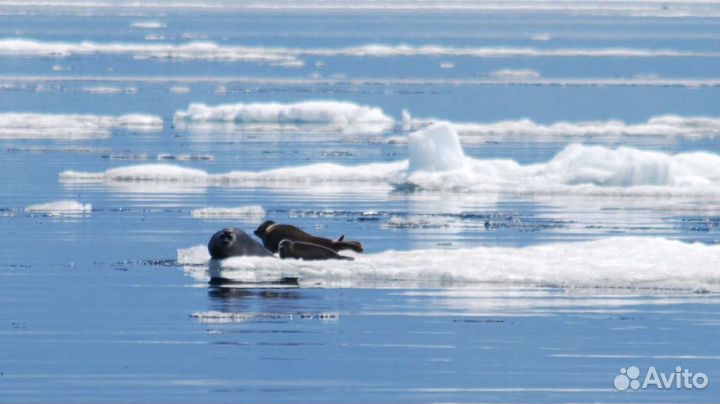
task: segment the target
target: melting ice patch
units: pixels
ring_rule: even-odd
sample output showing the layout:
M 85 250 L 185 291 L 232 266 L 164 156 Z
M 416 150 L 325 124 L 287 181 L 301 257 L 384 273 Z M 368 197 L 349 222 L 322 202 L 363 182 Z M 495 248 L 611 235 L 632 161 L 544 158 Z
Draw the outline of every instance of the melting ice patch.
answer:
M 454 123 L 453 125 L 462 137 L 463 142 L 471 142 L 480 140 L 484 137 L 495 136 L 552 137 L 579 137 L 598 136 L 603 137 L 626 136 L 667 136 L 696 137 L 713 137 L 720 134 L 720 118 L 712 117 L 689 117 L 673 115 L 664 115 L 649 118 L 646 122 L 630 124 L 618 120 L 598 121 L 560 122 L 549 124 L 540 124 L 528 119 L 505 121 L 484 124 L 480 123 Z
M 144 29 L 159 29 L 166 28 L 167 24 L 163 22 L 159 21 L 147 20 L 137 21 L 131 23 L 130 26 L 131 28 Z
M 490 77 L 502 79 L 536 79 L 540 77 L 540 73 L 534 70 L 528 69 L 502 69 L 490 73 Z
M 131 114 L 119 116 L 86 115 L 39 114 L 33 113 L 0 113 L 0 139 L 43 139 L 76 140 L 110 137 L 113 130 L 123 129 L 135 132 L 154 132 L 162 130 L 163 122 L 161 118 L 156 116 L 136 114 Z
M 138 59 L 162 59 L 220 61 L 232 62 L 245 61 L 288 67 L 301 67 L 305 64 L 300 58 L 305 56 L 322 57 L 461 57 L 484 58 L 533 57 L 575 57 L 634 58 L 716 57 L 720 56 L 720 52 L 710 51 L 691 51 L 670 49 L 622 48 L 544 48 L 520 47 L 454 47 L 438 45 L 370 44 L 338 48 L 295 48 L 222 45 L 212 42 L 190 42 L 181 44 L 163 43 L 101 43 L 88 41 L 80 42 L 48 42 L 29 39 L 13 39 L 0 39 L 0 56 L 7 56 L 33 58 L 60 58 L 78 55 L 129 55 Z
M 459 144 L 458 135 L 450 124 L 437 123 L 408 136 L 409 160 L 386 163 L 376 163 L 353 166 L 324 163 L 254 172 L 240 171 L 218 174 L 209 174 L 205 171 L 164 164 L 141 165 L 117 168 L 97 173 L 65 171 L 59 175 L 62 183 L 93 182 L 124 182 L 135 181 L 176 182 L 204 186 L 235 186 L 314 185 L 328 183 L 378 185 L 391 185 L 403 190 L 419 190 L 465 192 L 601 195 L 623 195 L 634 196 L 651 195 L 713 197 L 720 195 L 720 155 L 703 152 L 685 153 L 673 155 L 624 147 L 612 149 L 601 146 L 569 145 L 548 162 L 528 165 L 522 165 L 512 160 L 483 160 L 466 157 Z
M 232 207 L 211 207 L 196 209 L 191 212 L 191 216 L 195 218 L 204 218 L 211 219 L 215 218 L 222 219 L 256 219 L 265 217 L 265 209 L 259 205 L 248 205 L 250 206 Z
M 126 182 L 174 182 L 204 186 L 283 185 L 334 183 L 350 183 L 387 184 L 387 179 L 402 173 L 407 165 L 406 161 L 396 163 L 376 163 L 359 166 L 349 166 L 327 163 L 321 163 L 298 167 L 288 167 L 256 172 L 250 171 L 239 171 L 217 174 L 210 174 L 202 170 L 188 168 L 166 164 L 149 164 L 115 168 L 102 172 L 85 172 L 65 171 L 60 174 L 60 180 L 64 183 L 78 183 L 101 182 L 119 183 Z
M 304 62 L 285 52 L 260 48 L 236 46 L 223 46 L 210 42 L 192 42 L 181 44 L 157 43 L 100 43 L 88 41 L 80 42 L 46 42 L 27 39 L 1 39 L 0 44 L 0 56 L 5 56 L 31 58 L 62 58 L 79 55 L 128 55 L 137 59 L 151 59 L 194 60 L 233 62 L 253 62 L 288 67 L 302 67 Z
M 623 237 L 603 239 L 587 242 L 550 244 L 527 247 L 480 247 L 454 250 L 436 249 L 405 251 L 391 251 L 357 256 L 355 261 L 304 261 L 251 257 L 236 257 L 220 261 L 210 260 L 206 245 L 178 250 L 178 260 L 192 276 L 207 280 L 208 268 L 212 276 L 242 281 L 257 281 L 287 277 L 300 277 L 301 285 L 353 286 L 370 285 L 461 283 L 483 283 L 563 287 L 567 288 L 678 289 L 720 291 L 720 245 L 693 244 L 659 238 Z
M 414 1 L 403 0 L 362 2 L 341 0 L 327 1 L 284 1 L 278 2 L 256 1 L 235 1 L 219 0 L 198 2 L 176 1 L 99 1 L 47 0 L 30 2 L 17 0 L 1 0 L 0 5 L 24 13 L 39 8 L 60 7 L 64 10 L 71 10 L 82 16 L 94 15 L 93 11 L 118 12 L 123 16 L 129 12 L 139 15 L 147 14 L 147 10 L 182 10 L 186 12 L 221 11 L 289 11 L 370 11 L 463 11 L 486 12 L 558 14 L 581 15 L 611 15 L 653 17 L 708 17 L 717 16 L 720 11 L 712 0 L 626 1 L 599 1 L 595 0 L 573 2 L 565 1 L 561 2 L 545 0 L 519 1 L 467 1 L 463 0 L 449 1 L 430 0 Z
M 175 112 L 174 121 L 178 126 L 186 126 L 190 124 L 221 123 L 246 124 L 270 124 L 270 128 L 296 124 L 327 125 L 332 129 L 344 132 L 357 133 L 367 132 L 372 133 L 382 132 L 393 126 L 394 120 L 383 113 L 381 109 L 356 104 L 348 102 L 328 101 L 308 101 L 303 102 L 284 104 L 280 103 L 243 103 L 212 106 L 196 103 L 190 104 L 187 110 Z
M 91 86 L 87 87 L 82 87 L 81 91 L 85 93 L 96 94 L 120 94 L 124 93 L 129 94 L 134 94 L 138 92 L 138 89 L 135 87 L 125 87 L 103 86 Z
M 59 201 L 31 205 L 25 208 L 25 212 L 33 212 L 44 213 L 53 216 L 57 216 L 69 214 L 78 214 L 87 213 L 92 211 L 92 204 L 83 204 L 74 200 L 61 200 Z

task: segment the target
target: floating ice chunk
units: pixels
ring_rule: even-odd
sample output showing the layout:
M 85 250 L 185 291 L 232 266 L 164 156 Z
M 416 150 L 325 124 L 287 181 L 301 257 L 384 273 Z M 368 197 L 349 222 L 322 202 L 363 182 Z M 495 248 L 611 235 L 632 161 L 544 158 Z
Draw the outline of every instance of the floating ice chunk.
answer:
M 278 279 L 284 276 L 297 276 L 302 283 L 352 287 L 360 285 L 390 285 L 400 282 L 432 284 L 453 282 L 565 287 L 663 289 L 668 288 L 679 289 L 720 291 L 720 275 L 715 268 L 720 268 L 720 245 L 708 245 L 657 238 L 620 237 L 584 242 L 548 244 L 528 247 L 481 247 L 457 249 L 435 249 L 404 251 L 390 251 L 360 256 L 354 261 L 302 261 L 252 257 L 238 257 L 222 260 L 219 271 L 222 277 L 241 280 L 259 272 L 265 277 Z M 209 256 L 205 245 L 178 250 L 178 262 L 183 265 L 200 266 L 206 272 L 209 262 Z M 191 272 L 198 269 L 185 268 Z
M 531 40 L 535 41 L 544 42 L 550 41 L 552 38 L 550 34 L 544 33 L 538 33 L 540 34 L 536 34 L 531 37 Z
M 200 245 L 192 247 L 185 249 L 177 249 L 177 260 L 179 264 L 184 265 L 199 265 L 206 264 L 210 260 L 210 256 L 206 245 Z
M 69 67 L 57 64 L 56 64 L 52 66 L 52 70 L 58 72 L 68 71 L 73 70 Z
M 118 116 L 84 115 L 39 114 L 33 113 L 0 113 L 0 139 L 52 139 L 73 140 L 99 138 L 108 138 L 114 129 L 122 128 L 136 132 L 154 132 L 162 130 L 164 121 L 159 117 L 150 115 L 132 114 Z
M 540 77 L 540 73 L 534 70 L 528 69 L 502 69 L 490 73 L 490 77 L 502 79 L 535 79 Z
M 672 156 L 660 153 L 627 148 L 610 149 L 600 146 L 570 145 L 557 155 L 545 168 L 546 173 L 551 176 L 557 176 L 559 181 L 564 184 L 589 184 L 622 187 L 646 185 L 666 186 L 675 184 L 680 179 L 672 174 Z
M 280 48 L 262 48 L 231 46 L 221 46 L 212 42 L 192 42 L 181 44 L 159 43 L 100 43 L 87 41 L 79 42 L 48 42 L 25 39 L 1 39 L 0 44 L 0 56 L 14 56 L 38 58 L 63 58 L 78 55 L 129 55 L 137 59 L 203 60 L 208 61 L 238 62 L 242 61 L 260 63 L 286 67 L 301 67 L 305 64 L 295 56 Z
M 395 187 L 415 190 L 490 193 L 504 192 L 553 194 L 642 196 L 647 195 L 714 197 L 720 196 L 720 155 L 703 152 L 685 153 L 674 155 L 628 148 L 611 149 L 599 146 L 569 145 L 549 162 L 526 165 L 522 165 L 512 160 L 484 160 L 465 157 L 455 134 L 446 123 L 412 134 L 410 160 L 386 163 L 375 163 L 352 166 L 325 163 L 258 171 L 241 171 L 213 174 L 200 170 L 170 165 L 154 164 L 123 167 L 97 173 L 65 171 L 59 175 L 62 183 L 107 182 L 172 182 L 195 186 L 291 186 L 334 184 Z
M 163 22 L 159 21 L 153 21 L 150 20 L 146 21 L 136 21 L 131 23 L 130 26 L 131 28 L 144 29 L 157 29 L 166 28 L 167 24 Z
M 191 92 L 191 87 L 185 86 L 173 86 L 169 88 L 169 92 L 176 94 L 186 94 Z
M 130 182 L 134 181 L 143 182 L 176 182 L 205 183 L 209 175 L 205 171 L 164 164 L 144 164 L 110 169 L 104 172 L 96 173 L 68 171 L 64 171 L 60 175 L 61 180 L 65 180 L 79 182 L 94 182 L 101 181 Z
M 394 120 L 384 114 L 381 109 L 364 106 L 348 102 L 328 101 L 308 101 L 288 104 L 274 103 L 250 103 L 228 104 L 213 106 L 196 103 L 190 104 L 187 110 L 175 112 L 174 123 L 181 125 L 186 123 L 225 122 L 242 124 L 249 123 L 306 124 L 327 124 L 335 126 L 341 130 L 357 132 L 366 131 L 374 132 L 386 130 L 394 124 Z
M 658 186 L 681 187 L 716 184 L 720 181 L 720 156 L 702 152 L 673 155 L 624 147 L 610 149 L 600 146 L 570 145 L 549 162 L 543 171 L 551 177 L 557 176 L 560 182 L 568 185 L 581 184 L 590 184 L 608 187 Z
M 239 219 L 250 218 L 252 219 L 265 217 L 266 212 L 261 205 L 250 205 L 246 206 L 229 208 L 215 207 L 211 207 L 196 209 L 191 212 L 191 216 L 195 218 L 234 218 Z
M 39 212 L 46 213 L 50 215 L 75 214 L 92 212 L 92 204 L 83 204 L 74 200 L 61 200 L 52 202 L 31 205 L 25 208 L 25 212 Z
M 663 115 L 649 118 L 646 122 L 631 124 L 619 120 L 597 121 L 559 122 L 548 124 L 540 124 L 528 119 L 505 121 L 484 124 L 480 123 L 453 123 L 454 126 L 461 136 L 462 142 L 473 142 L 473 137 L 504 136 L 548 137 L 559 136 L 568 137 L 611 136 L 655 136 L 712 137 L 720 134 L 720 118 L 712 117 L 691 117 L 671 115 Z M 484 139 L 478 138 L 482 142 Z
M 65 171 L 60 174 L 60 180 L 64 183 L 117 182 L 180 182 L 205 186 L 218 186 L 251 185 L 262 184 L 268 186 L 276 184 L 321 184 L 326 182 L 333 183 L 362 183 L 387 184 L 389 179 L 400 175 L 406 166 L 405 162 L 397 163 L 375 163 L 359 166 L 349 166 L 327 163 L 323 163 L 297 167 L 288 167 L 256 172 L 248 171 L 239 171 L 217 174 L 209 174 L 205 171 L 166 164 L 146 164 L 115 168 L 102 172 L 87 172 Z
M 465 156 L 457 134 L 455 130 L 451 124 L 444 122 L 438 122 L 422 130 L 420 130 L 408 136 L 409 174 L 417 171 L 436 172 L 440 172 L 461 169 L 465 167 Z
M 138 92 L 138 89 L 135 87 L 124 87 L 102 86 L 93 86 L 89 87 L 83 87 L 82 92 L 94 94 L 120 94 L 122 93 L 133 94 Z

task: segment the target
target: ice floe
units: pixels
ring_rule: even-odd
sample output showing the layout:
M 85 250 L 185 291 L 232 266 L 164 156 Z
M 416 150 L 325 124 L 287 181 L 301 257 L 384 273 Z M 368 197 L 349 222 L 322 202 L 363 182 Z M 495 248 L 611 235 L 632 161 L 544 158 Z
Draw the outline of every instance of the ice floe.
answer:
M 159 21 L 149 20 L 143 20 L 139 21 L 131 22 L 130 26 L 131 28 L 144 29 L 159 29 L 166 28 L 167 24 L 163 22 Z
M 208 275 L 242 281 L 256 281 L 298 276 L 302 285 L 347 286 L 409 284 L 468 283 L 482 283 L 575 288 L 670 289 L 684 289 L 696 291 L 720 291 L 720 275 L 716 270 L 720 265 L 720 245 L 706 245 L 659 238 L 619 237 L 585 242 L 547 244 L 527 247 L 480 247 L 457 249 L 434 249 L 403 251 L 389 251 L 358 256 L 355 261 L 311 261 L 283 260 L 274 258 L 236 257 L 220 261 L 211 260 L 204 245 L 178 250 L 178 261 L 191 275 L 207 280 Z
M 489 74 L 490 78 L 491 77 L 502 79 L 536 79 L 540 77 L 540 73 L 534 70 L 528 69 L 502 69 L 500 70 L 494 71 Z
M 44 213 L 53 216 L 57 216 L 69 214 L 78 214 L 87 213 L 92 211 L 92 204 L 83 204 L 74 200 L 60 200 L 58 201 L 31 205 L 25 208 L 26 212 Z
M 176 125 L 181 126 L 196 123 L 275 124 L 280 125 L 305 124 L 328 125 L 338 131 L 354 133 L 359 132 L 369 132 L 373 133 L 386 130 L 394 125 L 394 120 L 383 113 L 382 109 L 355 104 L 350 102 L 328 101 L 307 101 L 285 104 L 279 103 L 249 103 L 227 104 L 212 106 L 196 103 L 190 104 L 186 110 L 175 112 L 174 121 Z
M 222 46 L 212 42 L 190 42 L 181 44 L 159 43 L 128 43 L 124 42 L 110 43 L 101 43 L 88 41 L 78 42 L 48 42 L 29 39 L 0 39 L 0 56 L 14 56 L 26 58 L 62 58 L 79 55 L 128 55 L 137 59 L 152 59 L 191 60 L 237 62 L 243 61 L 290 67 L 298 67 L 303 66 L 303 62 L 287 52 L 270 49 L 238 46 Z
M 180 182 L 204 186 L 235 186 L 314 185 L 327 183 L 381 185 L 391 185 L 398 189 L 453 192 L 540 194 L 611 195 L 646 196 L 680 196 L 717 197 L 720 193 L 720 155 L 704 152 L 669 154 L 626 147 L 612 148 L 574 144 L 567 146 L 548 162 L 524 165 L 513 160 L 487 159 L 475 159 L 465 156 L 452 125 L 445 123 L 436 123 L 409 136 L 409 160 L 385 163 L 375 163 L 352 166 L 324 163 L 259 171 L 237 171 L 213 175 L 201 170 L 171 165 L 153 164 L 122 167 L 95 173 L 66 171 L 59 175 L 62 183 L 147 181 Z
M 257 1 L 229 2 L 225 0 L 217 0 L 198 2 L 176 1 L 92 1 L 48 0 L 31 2 L 16 0 L 1 0 L 0 5 L 6 8 L 24 14 L 31 11 L 54 9 L 74 12 L 79 16 L 94 16 L 98 12 L 138 15 L 144 15 L 150 10 L 197 12 L 223 12 L 256 11 L 271 12 L 302 11 L 306 12 L 329 11 L 356 12 L 360 11 L 373 12 L 401 11 L 406 12 L 418 11 L 433 12 L 501 12 L 510 14 L 519 13 L 538 13 L 542 15 L 555 14 L 576 16 L 581 15 L 663 17 L 710 17 L 719 15 L 720 11 L 713 1 L 698 0 L 640 1 L 601 1 L 561 2 L 546 0 L 518 1 L 509 2 L 505 1 L 425 0 L 421 1 L 405 0 L 358 2 L 350 2 L 342 0 L 328 1 L 279 1 L 275 2 Z
M 164 121 L 159 117 L 150 115 L 132 114 L 117 116 L 93 115 L 72 115 L 28 113 L 0 113 L 0 139 L 38 139 L 77 140 L 109 137 L 114 130 L 123 129 L 134 132 L 156 132 L 162 130 Z
M 489 123 L 453 123 L 454 128 L 461 134 L 463 142 L 471 142 L 479 137 L 506 136 L 539 137 L 587 137 L 591 136 L 604 137 L 629 136 L 665 136 L 696 137 L 711 137 L 720 135 L 720 118 L 714 117 L 666 115 L 650 117 L 647 121 L 638 123 L 628 123 L 618 120 L 596 121 L 561 122 L 542 124 L 529 119 L 512 120 Z
M 140 43 L 124 42 L 104 43 L 87 41 L 79 42 L 54 42 L 29 39 L 6 38 L 0 40 L 0 56 L 11 56 L 29 58 L 60 58 L 78 55 L 129 55 L 137 59 L 151 59 L 194 60 L 235 62 L 243 61 L 261 63 L 287 67 L 304 67 L 303 57 L 355 57 L 359 58 L 412 57 L 469 57 L 473 58 L 548 57 L 661 58 L 716 57 L 720 56 L 720 52 L 687 50 L 646 48 L 544 48 L 522 47 L 455 47 L 439 45 L 373 44 L 336 48 L 295 48 L 225 45 L 207 41 L 197 41 L 178 44 L 168 43 Z
M 247 205 L 249 206 L 233 207 L 209 207 L 196 209 L 191 212 L 191 216 L 195 218 L 202 218 L 211 219 L 215 218 L 224 219 L 256 219 L 265 217 L 265 209 L 259 205 Z
M 103 86 L 88 86 L 81 89 L 82 92 L 93 94 L 120 94 L 124 93 L 129 94 L 133 94 L 138 92 L 138 89 L 135 87 L 125 87 Z

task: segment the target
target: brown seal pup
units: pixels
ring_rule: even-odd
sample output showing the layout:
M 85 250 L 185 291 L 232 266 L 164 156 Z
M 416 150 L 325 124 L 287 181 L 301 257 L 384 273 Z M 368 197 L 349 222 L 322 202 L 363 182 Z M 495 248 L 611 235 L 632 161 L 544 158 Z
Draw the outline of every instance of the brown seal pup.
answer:
M 353 257 L 345 256 L 339 254 L 335 251 L 329 248 L 316 244 L 298 241 L 292 241 L 287 239 L 283 239 L 278 246 L 279 255 L 281 259 L 290 258 L 309 260 L 326 260 L 330 259 L 353 260 L 355 259 Z
M 262 240 L 265 247 L 274 253 L 278 251 L 278 246 L 281 241 L 285 239 L 318 245 L 332 250 L 336 252 L 341 250 L 348 249 L 358 252 L 363 252 L 363 248 L 361 243 L 357 241 L 344 241 L 344 235 L 335 241 L 325 238 L 313 236 L 294 226 L 283 224 L 277 224 L 273 221 L 266 221 L 255 230 L 254 234 Z
M 211 238 L 208 244 L 208 248 L 211 258 L 216 259 L 222 259 L 237 256 L 272 256 L 272 253 L 265 248 L 243 231 L 235 228 L 226 228 L 215 233 Z

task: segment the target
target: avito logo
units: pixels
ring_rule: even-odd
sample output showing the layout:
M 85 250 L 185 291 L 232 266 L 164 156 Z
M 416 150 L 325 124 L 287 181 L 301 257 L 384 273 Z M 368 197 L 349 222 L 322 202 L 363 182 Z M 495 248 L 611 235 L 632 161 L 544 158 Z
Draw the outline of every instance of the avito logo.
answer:
M 676 367 L 674 372 L 668 374 L 660 372 L 653 366 L 649 367 L 641 383 L 641 374 L 640 369 L 636 366 L 620 369 L 620 374 L 615 377 L 613 382 L 616 389 L 622 391 L 644 389 L 651 387 L 658 389 L 704 389 L 709 383 L 709 379 L 707 375 L 701 372 L 693 373 L 688 369 L 684 369 L 680 366 Z

